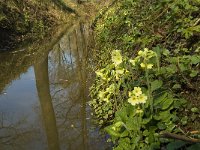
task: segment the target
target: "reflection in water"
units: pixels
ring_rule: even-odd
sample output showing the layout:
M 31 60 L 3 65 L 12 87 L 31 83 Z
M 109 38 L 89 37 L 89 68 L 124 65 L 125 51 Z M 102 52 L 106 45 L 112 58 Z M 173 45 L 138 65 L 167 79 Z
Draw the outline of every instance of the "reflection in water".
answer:
M 87 25 L 82 23 L 80 23 L 70 30 L 52 47 L 41 56 L 36 61 L 28 62 L 33 67 L 20 66 L 27 69 L 22 69 L 14 74 L 13 80 L 18 76 L 20 76 L 19 80 L 12 81 L 12 75 L 9 76 L 10 86 L 6 87 L 8 81 L 4 84 L 3 74 L 9 75 L 9 73 L 3 73 L 0 77 L 1 94 L 0 97 L 0 112 L 5 116 L 9 116 L 10 112 L 14 119 L 0 119 L 0 148 L 22 150 L 22 149 L 39 150 L 47 149 L 52 150 L 90 150 L 88 149 L 97 150 L 106 149 L 107 146 L 104 138 L 98 135 L 98 130 L 92 123 L 89 106 L 87 105 L 88 97 L 88 90 L 90 78 L 87 68 L 88 45 L 92 43 L 91 38 L 91 33 Z M 17 65 L 17 60 L 10 60 L 9 58 L 16 58 L 10 55 L 8 59 L 0 64 L 0 71 L 3 64 L 12 64 L 9 66 L 13 66 Z M 19 93 L 13 92 L 27 84 L 28 82 L 30 84 Z M 30 93 L 23 93 L 24 90 L 31 91 Z M 4 58 L 1 54 L 0 57 Z
M 59 150 L 59 146 L 58 133 L 56 125 L 56 120 L 53 107 L 51 98 L 49 85 L 48 70 L 48 56 L 44 61 L 38 64 L 34 65 L 35 76 L 36 80 L 36 85 L 40 103 L 42 112 L 42 116 L 46 133 L 48 146 L 49 150 Z

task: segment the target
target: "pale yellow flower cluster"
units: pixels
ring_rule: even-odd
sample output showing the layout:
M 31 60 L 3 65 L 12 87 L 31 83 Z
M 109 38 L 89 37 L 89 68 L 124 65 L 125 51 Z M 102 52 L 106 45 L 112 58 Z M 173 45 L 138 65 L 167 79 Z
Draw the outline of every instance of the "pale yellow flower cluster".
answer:
M 138 56 L 140 56 L 144 58 L 148 58 L 149 59 L 155 56 L 155 52 L 152 52 L 154 51 L 147 49 L 149 48 L 144 48 L 144 51 L 141 51 L 141 49 L 138 53 Z
M 99 91 L 98 96 L 98 98 L 102 101 L 109 102 L 109 100 L 107 96 L 106 95 L 106 91 Z
M 134 106 L 138 104 L 145 103 L 146 103 L 147 97 L 146 95 L 142 93 L 142 91 L 140 87 L 134 87 L 134 90 L 130 92 L 129 93 L 129 97 L 128 102 L 132 105 Z
M 140 64 L 141 68 L 152 69 L 153 65 L 154 64 L 148 63 L 147 62 L 148 60 L 153 57 L 156 56 L 156 53 L 151 50 L 150 50 L 146 48 L 145 47 L 144 51 L 141 51 L 141 49 L 138 53 L 138 57 L 141 57 L 145 60 Z
M 125 74 L 129 72 L 127 69 L 121 68 L 116 68 L 115 72 L 115 76 L 116 80 L 119 80 L 120 78 L 121 77 Z
M 130 59 L 129 61 L 134 67 L 136 64 L 136 60 L 134 59 Z
M 139 65 L 143 68 L 152 69 L 153 65 L 154 64 L 148 64 L 142 63 Z
M 112 62 L 113 62 L 115 66 L 117 66 L 122 63 L 122 59 L 121 52 L 120 50 L 113 50 L 112 53 Z
M 106 92 L 109 93 L 114 93 L 115 91 L 115 86 L 116 85 L 112 84 L 107 88 L 106 87 Z
M 138 52 L 138 56 L 134 59 L 130 59 L 129 62 L 134 66 L 135 66 L 137 62 L 141 62 L 140 65 L 141 68 L 152 69 L 153 65 L 154 64 L 148 63 L 149 59 L 157 55 L 156 54 L 156 53 L 151 50 L 150 50 L 146 48 L 145 47 L 144 51 L 141 50 Z M 142 63 L 141 61 L 142 59 Z
M 115 76 L 116 80 L 119 80 L 120 78 L 124 73 L 124 69 L 119 69 L 121 70 L 116 70 L 115 72 Z

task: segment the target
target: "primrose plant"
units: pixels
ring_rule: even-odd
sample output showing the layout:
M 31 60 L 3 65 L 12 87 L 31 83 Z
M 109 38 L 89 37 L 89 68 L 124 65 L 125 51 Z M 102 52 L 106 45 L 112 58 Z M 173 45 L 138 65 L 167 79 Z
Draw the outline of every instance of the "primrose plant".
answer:
M 94 85 L 91 87 L 90 92 L 92 99 L 90 103 L 93 109 L 98 122 L 101 126 L 105 127 L 105 131 L 110 134 L 112 142 L 117 142 L 115 149 L 141 149 L 158 148 L 161 143 L 158 135 L 164 131 L 171 131 L 175 130 L 177 118 L 176 113 L 176 109 L 184 102 L 174 98 L 174 95 L 163 86 L 163 82 L 161 76 L 158 76 L 160 70 L 159 66 L 160 62 L 157 53 L 146 48 L 143 50 L 138 51 L 137 56 L 134 58 L 123 57 L 120 50 L 116 50 L 112 51 L 111 56 L 112 63 L 108 64 L 105 68 L 96 71 L 97 76 Z

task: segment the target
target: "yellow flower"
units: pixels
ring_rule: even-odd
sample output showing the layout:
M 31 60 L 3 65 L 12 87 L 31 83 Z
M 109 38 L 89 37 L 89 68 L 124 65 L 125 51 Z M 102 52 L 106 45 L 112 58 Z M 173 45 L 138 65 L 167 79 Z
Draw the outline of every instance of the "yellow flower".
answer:
M 147 56 L 149 50 L 146 48 L 145 47 L 143 52 L 141 49 L 138 53 L 138 55 L 144 58 Z
M 132 92 L 129 91 L 129 97 L 133 96 Z
M 129 73 L 129 72 L 126 68 L 125 73 Z
M 122 59 L 121 52 L 120 50 L 113 50 L 112 53 L 112 62 L 113 62 L 115 66 L 117 66 L 122 63 Z
M 138 100 L 137 96 L 131 96 L 128 100 L 129 103 L 134 106 L 140 103 L 139 98 Z
M 101 79 L 106 80 L 108 79 L 105 73 L 103 73 L 104 71 L 104 69 L 100 69 L 102 70 L 98 70 L 95 72 L 97 76 L 99 76 Z
M 153 65 L 154 64 L 146 64 L 142 63 L 139 65 L 143 68 L 152 69 Z
M 95 72 L 97 76 L 103 77 L 103 73 L 101 71 L 97 71 Z
M 131 63 L 134 67 L 136 63 L 136 60 L 131 60 L 133 59 L 129 60 L 130 64 Z
M 115 91 L 115 86 L 116 85 L 112 84 L 107 88 L 106 87 L 106 92 L 110 93 L 114 93 Z
M 144 48 L 144 51 L 141 51 L 141 50 L 138 52 L 138 56 L 143 57 L 145 59 L 149 58 L 147 59 L 149 59 L 157 55 L 156 54 L 154 51 L 147 49 L 149 48 Z
M 105 92 L 101 91 L 99 91 L 98 96 L 100 99 L 103 99 L 105 95 Z
M 145 52 L 140 50 L 139 52 L 138 50 L 138 55 L 142 57 L 144 57 L 145 56 Z
M 136 113 L 142 113 L 144 111 L 140 109 L 138 109 L 137 108 Z
M 116 127 L 114 126 L 112 126 L 111 129 L 114 129 L 112 130 L 116 131 Z
M 134 87 L 134 89 L 132 93 L 136 96 L 138 96 L 142 94 L 142 91 L 140 87 Z
M 144 48 L 144 52 L 147 53 L 149 52 L 149 49 L 148 48 Z
M 124 73 L 124 69 L 117 69 L 116 72 L 116 74 L 122 75 Z
M 154 64 L 147 64 L 147 69 L 152 69 L 153 65 Z
M 146 65 L 143 63 L 142 63 L 139 65 L 143 68 L 145 68 Z
M 115 72 L 116 81 L 117 80 L 119 80 L 120 76 L 124 74 L 124 69 L 117 69 Z
M 109 99 L 107 97 L 102 100 L 108 103 L 109 101 Z
M 147 97 L 145 94 L 142 94 L 142 91 L 140 87 L 134 87 L 134 90 L 130 92 L 129 93 L 129 97 L 128 102 L 132 105 L 134 106 L 138 104 L 145 103 L 146 103 Z
M 150 50 L 149 50 L 147 54 L 147 58 L 149 59 L 157 55 L 156 54 L 154 51 Z
M 142 103 L 146 103 L 147 97 L 146 95 L 142 94 L 138 96 L 138 98 L 141 104 Z

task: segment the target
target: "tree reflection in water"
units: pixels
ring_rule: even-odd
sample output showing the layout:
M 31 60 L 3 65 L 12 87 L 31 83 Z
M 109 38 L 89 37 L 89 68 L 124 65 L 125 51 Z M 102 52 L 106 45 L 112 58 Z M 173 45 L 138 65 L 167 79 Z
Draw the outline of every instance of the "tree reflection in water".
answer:
M 50 66 L 49 75 L 51 83 L 51 90 L 55 111 L 56 116 L 59 130 L 61 145 L 68 149 L 98 149 L 97 144 L 94 137 L 92 142 L 89 141 L 92 139 L 88 139 L 90 135 L 88 126 L 89 124 L 89 107 L 86 106 L 88 92 L 87 90 L 89 85 L 88 78 L 87 63 L 88 49 L 87 51 L 88 45 L 92 41 L 88 41 L 91 33 L 89 31 L 88 27 L 81 23 L 69 34 L 64 36 L 60 42 L 56 46 L 55 44 L 54 50 L 50 52 L 49 58 Z M 101 144 L 99 145 L 99 149 L 102 149 Z M 92 143 L 96 143 L 92 147 Z M 55 70 L 57 71 L 50 71 Z
M 59 147 L 58 133 L 56 124 L 56 120 L 54 111 L 51 98 L 49 85 L 48 70 L 48 56 L 44 61 L 35 65 L 34 66 L 35 75 L 36 81 L 36 85 L 38 93 L 41 109 L 44 126 L 47 139 L 48 146 L 49 150 L 57 150 L 61 149 Z
M 32 140 L 37 140 L 33 137 L 37 137 L 37 129 L 33 128 L 28 128 L 23 125 L 26 124 L 27 124 L 27 118 L 23 117 L 25 118 L 22 117 L 16 122 L 15 123 L 11 121 L 12 119 L 13 121 L 12 116 L 1 113 L 0 122 L 0 149 L 3 150 L 20 150 L 27 149 L 26 145 L 28 144 L 26 143 Z
M 106 145 L 104 139 L 98 135 L 97 129 L 95 127 L 91 122 L 90 109 L 87 104 L 88 98 L 88 89 L 90 81 L 90 75 L 87 69 L 88 55 L 88 47 L 92 42 L 92 34 L 87 24 L 81 22 L 65 34 L 53 47 L 50 52 L 45 55 L 39 62 L 33 64 L 38 98 L 39 98 L 39 103 L 38 107 L 41 111 L 41 119 L 48 147 L 49 150 L 69 149 L 70 150 L 99 150 L 106 149 Z M 30 133 L 30 138 L 26 138 L 26 142 L 22 143 L 20 140 L 19 143 L 23 145 L 30 144 L 30 140 L 41 139 L 37 137 L 41 135 L 40 129 L 31 127 L 26 131 Z M 0 146 L 2 139 L 5 137 L 1 137 L 1 126 L 0 128 Z M 17 127 L 17 129 L 24 129 L 21 127 Z M 14 149 L 24 149 L 20 147 Z

